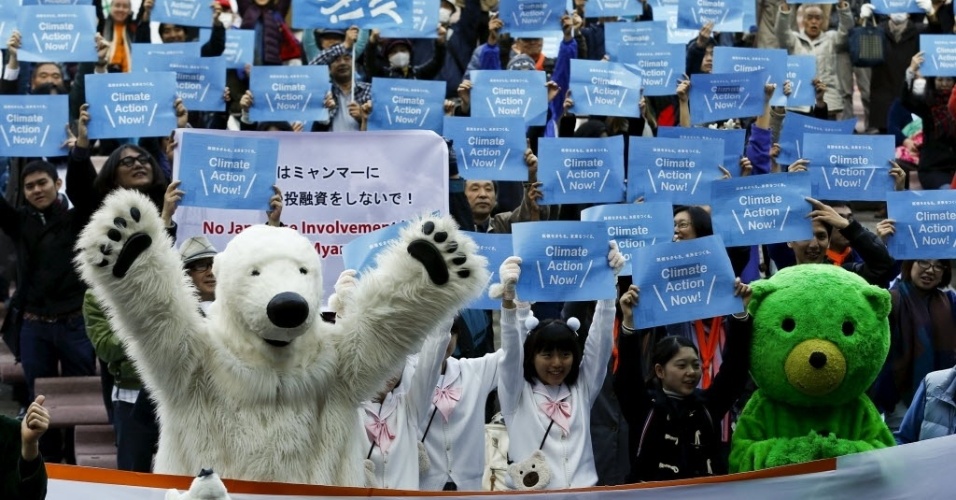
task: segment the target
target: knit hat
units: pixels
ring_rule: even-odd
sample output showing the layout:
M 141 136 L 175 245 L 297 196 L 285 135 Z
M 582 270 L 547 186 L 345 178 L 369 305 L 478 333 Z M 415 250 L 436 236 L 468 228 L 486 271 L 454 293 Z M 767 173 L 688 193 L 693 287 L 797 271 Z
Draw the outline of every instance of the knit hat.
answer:
M 518 54 L 509 61 L 506 70 L 535 70 L 536 68 L 534 60 L 529 56 L 525 54 Z
M 399 46 L 405 46 L 409 53 L 413 52 L 412 51 L 412 45 L 410 40 L 402 38 L 395 39 L 391 39 L 386 42 L 383 47 L 383 53 L 386 57 L 390 54 L 393 49 Z
M 196 261 L 209 258 L 213 258 L 218 252 L 216 248 L 212 245 L 206 237 L 202 236 L 195 236 L 186 240 L 180 247 L 179 251 L 184 265 L 188 265 Z

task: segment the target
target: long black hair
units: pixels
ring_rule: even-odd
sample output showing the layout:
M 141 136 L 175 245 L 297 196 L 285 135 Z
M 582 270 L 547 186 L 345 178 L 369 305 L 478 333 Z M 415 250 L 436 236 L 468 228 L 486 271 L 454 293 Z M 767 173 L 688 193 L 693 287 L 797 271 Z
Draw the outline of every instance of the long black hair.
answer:
M 579 369 L 583 353 L 577 333 L 570 328 L 567 323 L 559 319 L 549 319 L 541 322 L 530 332 L 524 343 L 524 379 L 533 384 L 537 374 L 534 364 L 534 358 L 538 353 L 554 351 L 563 352 L 571 352 L 573 356 L 572 366 L 564 381 L 566 385 L 571 386 L 575 384 L 579 374 Z
M 163 206 L 165 194 L 169 181 L 156 160 L 147 150 L 135 144 L 124 144 L 112 152 L 105 162 L 93 183 L 94 188 L 100 196 L 104 198 L 111 192 L 119 187 L 116 183 L 116 173 L 123 155 L 127 150 L 131 150 L 140 155 L 144 155 L 149 158 L 149 163 L 152 173 L 152 183 L 141 192 L 148 196 L 159 209 Z

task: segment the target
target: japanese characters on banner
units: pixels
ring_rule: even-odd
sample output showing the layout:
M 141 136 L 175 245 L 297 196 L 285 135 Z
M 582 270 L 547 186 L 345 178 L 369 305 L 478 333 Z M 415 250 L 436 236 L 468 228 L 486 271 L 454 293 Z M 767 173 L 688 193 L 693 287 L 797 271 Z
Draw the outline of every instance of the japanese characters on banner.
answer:
M 764 100 L 764 88 L 768 75 L 767 71 L 753 71 L 728 74 L 691 74 L 691 85 L 689 93 L 689 102 L 692 124 L 702 124 L 736 118 L 760 116 L 763 112 Z
M 461 176 L 466 179 L 505 181 L 528 181 L 528 169 L 523 157 L 526 146 L 524 119 L 519 118 L 498 118 L 444 117 L 444 136 L 451 141 L 456 154 L 458 170 Z
M 641 78 L 621 64 L 604 61 L 594 61 L 582 59 L 571 59 L 570 64 L 570 74 L 569 89 L 574 100 L 573 110 L 575 114 L 627 117 L 640 117 L 639 107 Z
M 184 162 L 176 162 L 174 166 L 178 173 L 177 178 L 182 181 L 181 188 L 184 192 L 180 206 L 270 211 L 269 201 L 274 192 L 272 187 L 275 183 L 278 152 L 278 141 L 270 138 L 253 138 L 227 137 L 193 133 L 187 128 L 182 135 L 180 146 Z
M 677 138 L 696 143 L 702 140 L 718 139 L 723 140 L 724 148 L 723 159 L 721 165 L 733 172 L 744 152 L 747 131 L 743 129 L 712 129 L 708 127 L 662 127 L 658 128 L 658 138 Z
M 211 16 L 209 2 L 202 0 L 157 0 L 150 14 L 150 21 L 153 22 L 173 24 L 183 26 L 189 26 L 202 28 L 209 27 L 211 23 Z
M 917 4 L 916 0 L 871 0 L 870 2 L 873 6 L 876 12 L 881 14 L 902 13 L 912 13 L 925 14 L 925 11 Z
M 593 2 L 587 6 L 587 17 L 603 18 L 604 17 L 639 16 L 643 13 L 643 5 L 641 0 L 603 0 L 599 2 Z
M 250 110 L 250 118 L 254 121 L 327 121 L 330 115 L 324 104 L 325 97 L 331 88 L 328 65 L 309 65 L 307 66 L 253 66 L 250 77 L 250 89 L 253 94 L 253 104 Z
M 513 239 L 511 234 L 469 232 L 468 236 L 474 240 L 478 248 L 478 254 L 486 258 L 488 262 L 487 268 L 491 276 L 489 281 L 481 295 L 465 308 L 470 309 L 497 310 L 501 309 L 501 298 L 493 299 L 489 297 L 489 289 L 492 284 L 500 282 L 500 276 L 496 275 L 503 261 L 513 255 Z
M 710 201 L 710 188 L 712 182 L 722 177 L 722 173 L 718 167 L 722 158 L 723 144 L 720 139 L 695 142 L 676 139 L 629 137 L 627 201 L 632 202 L 643 196 L 646 201 L 667 201 L 677 204 L 707 205 Z
M 956 203 L 956 190 L 924 190 L 922 191 L 904 191 L 887 193 L 886 198 L 889 218 L 895 220 L 895 234 L 891 235 L 887 241 L 887 247 L 891 255 L 898 260 L 935 259 L 956 259 Z
M 374 267 L 376 257 L 393 243 L 398 241 L 401 231 L 408 223 L 403 221 L 385 225 L 371 232 L 355 238 L 343 247 L 344 270 L 356 270 L 359 275 L 367 269 Z
M 625 194 L 624 181 L 624 148 L 623 135 L 603 138 L 541 138 L 538 144 L 538 179 L 543 184 L 542 189 L 543 198 L 538 202 L 542 205 L 552 205 L 582 203 L 612 203 L 624 201 Z
M 920 75 L 925 77 L 936 76 L 956 76 L 956 41 L 952 35 L 932 35 L 920 34 L 920 49 L 924 54 L 924 61 L 919 69 Z
M 606 223 L 608 239 L 616 241 L 627 262 L 620 275 L 627 276 L 632 274 L 630 261 L 631 257 L 631 250 L 641 247 L 671 240 L 674 234 L 673 225 L 673 209 L 671 203 L 661 202 L 645 202 L 626 204 L 600 205 L 587 208 L 581 211 L 581 221 L 597 221 Z
M 546 124 L 547 110 L 546 74 L 541 71 L 477 70 L 470 73 L 473 84 L 471 95 L 471 116 L 478 118 L 496 118 L 519 117 L 524 119 L 526 126 L 542 126 Z
M 777 158 L 777 162 L 784 170 L 796 160 L 807 157 L 804 146 L 804 134 L 811 133 L 834 135 L 851 135 L 857 122 L 856 118 L 839 121 L 835 121 L 820 119 L 796 113 L 787 113 L 784 119 L 779 138 L 780 152 Z
M 150 73 L 115 73 L 86 75 L 86 99 L 91 117 L 88 126 L 88 134 L 91 139 L 108 138 L 153 137 L 166 137 L 177 125 L 174 106 L 176 95 L 176 77 L 174 72 L 152 72 Z
M 894 190 L 894 179 L 889 175 L 890 161 L 894 158 L 895 148 L 895 139 L 888 135 L 860 135 L 838 136 L 822 134 L 805 134 L 806 157 L 809 161 L 808 170 L 811 174 L 812 196 L 817 199 L 835 199 L 851 201 L 884 201 L 887 192 Z
M 812 234 L 811 221 L 807 217 L 812 208 L 805 198 L 811 194 L 810 173 L 779 173 L 726 179 L 712 184 L 712 196 L 711 209 L 714 232 L 721 236 L 725 244 L 730 247 L 798 241 L 810 239 Z
M 56 5 L 52 6 L 27 6 L 20 9 L 16 26 L 23 35 L 18 55 L 19 60 L 33 62 L 93 62 L 97 60 L 96 46 L 94 36 L 96 32 L 96 19 L 94 6 Z
M 679 16 L 678 23 L 679 28 L 698 30 L 708 23 L 714 23 L 713 30 L 719 32 L 744 32 L 744 27 L 744 1 L 730 0 L 679 0 L 678 5 Z
M 162 56 L 201 57 L 201 43 L 197 42 L 178 42 L 180 43 L 161 44 L 131 43 L 131 48 L 133 55 L 134 62 L 139 58 L 157 55 Z M 233 30 L 227 30 L 227 33 Z
M 541 36 L 543 32 L 561 30 L 561 17 L 565 13 L 567 4 L 565 0 L 499 0 L 498 17 L 505 23 L 502 31 L 511 34 L 513 38 L 532 35 Z
M 815 91 L 813 80 L 816 76 L 816 57 L 811 55 L 793 55 L 787 57 L 787 61 L 786 80 L 791 81 L 791 93 L 786 99 L 786 106 L 813 106 L 816 100 Z M 783 86 L 780 83 L 778 90 Z
M 724 242 L 719 236 L 713 235 L 685 241 L 659 243 L 634 249 L 631 257 L 633 282 L 641 291 L 641 301 L 634 309 L 634 323 L 637 328 L 647 328 L 685 321 L 714 317 L 744 312 L 742 298 L 733 296 L 735 276 Z
M 183 101 L 184 106 L 189 110 L 202 111 L 223 111 L 226 106 L 223 98 L 226 81 L 226 71 L 225 60 L 221 57 L 189 57 L 170 55 L 153 54 L 148 56 L 135 59 L 134 66 L 149 72 L 163 72 L 170 71 L 175 73 L 176 79 L 177 94 Z
M 411 0 L 413 17 L 411 24 L 403 23 L 404 28 L 386 29 L 381 31 L 380 35 L 385 38 L 437 38 L 438 17 L 440 8 L 440 0 Z
M 331 29 L 346 29 L 353 25 L 365 29 L 402 29 L 412 25 L 414 16 L 413 11 L 413 2 L 405 0 L 292 0 L 291 5 L 292 14 L 291 27 L 298 29 L 326 28 Z
M 444 81 L 381 78 L 375 77 L 372 82 L 371 92 L 372 110 L 368 120 L 368 130 L 428 130 L 441 134 L 443 126 L 443 109 L 446 86 Z
M 243 69 L 247 64 L 252 66 L 254 58 L 254 49 L 255 31 L 247 29 L 238 29 L 235 28 L 226 30 L 225 48 L 222 56 L 225 60 L 226 67 L 230 69 Z
M 319 134 L 296 134 L 281 132 L 241 132 L 191 129 L 190 133 L 247 140 L 265 138 L 278 140 L 278 159 L 275 165 L 275 183 L 285 195 L 282 222 L 310 239 L 323 262 L 324 291 L 327 296 L 333 292 L 333 286 L 343 267 L 343 247 L 357 237 L 404 220 L 411 220 L 425 214 L 448 212 L 448 151 L 443 139 L 429 131 L 345 132 Z M 265 223 L 266 210 L 244 211 L 189 207 L 179 207 L 175 217 L 180 241 L 192 236 L 205 236 L 218 248 L 223 248 L 230 239 L 248 225 Z M 177 148 L 173 164 L 183 164 L 182 148 Z M 198 189 L 184 184 L 182 189 Z M 269 196 L 260 201 L 266 205 Z
M 521 272 L 517 287 L 517 295 L 521 300 L 553 302 L 598 300 L 615 298 L 616 280 L 607 258 L 610 250 L 606 224 L 599 222 L 565 221 L 529 222 L 513 224 L 512 229 L 514 255 L 522 257 Z
M 2 139 L 0 146 L 0 155 L 7 157 L 35 157 L 40 156 L 49 157 L 64 156 L 69 152 L 64 146 L 67 139 L 66 126 L 69 122 L 69 97 L 65 95 L 17 95 L 13 96 L 0 96 L 0 132 Z
M 726 47 L 715 47 L 713 57 L 713 73 L 737 73 L 755 71 L 767 71 L 766 83 L 776 84 L 777 86 L 771 99 L 771 106 L 783 106 L 787 104 L 787 98 L 783 92 L 784 83 L 787 79 L 788 61 L 787 51 L 783 49 L 765 49 Z M 759 98 L 762 105 L 764 93 L 760 92 Z
M 631 62 L 628 58 L 628 52 L 637 48 L 652 45 L 665 45 L 667 37 L 667 23 L 663 21 L 644 21 L 640 22 L 618 22 L 606 23 L 604 27 L 605 49 L 611 60 L 617 62 Z
M 644 96 L 667 96 L 675 94 L 677 80 L 686 70 L 686 47 L 672 44 L 661 44 L 646 46 L 631 46 L 621 51 L 619 60 L 639 76 Z

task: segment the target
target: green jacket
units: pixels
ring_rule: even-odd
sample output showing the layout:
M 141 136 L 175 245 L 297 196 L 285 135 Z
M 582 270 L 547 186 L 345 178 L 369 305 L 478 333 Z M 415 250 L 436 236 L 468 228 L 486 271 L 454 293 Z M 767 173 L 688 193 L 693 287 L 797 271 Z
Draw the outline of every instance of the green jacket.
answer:
M 46 470 L 41 456 L 30 462 L 24 462 L 21 453 L 21 422 L 4 416 L 0 416 L 0 482 L 0 498 L 4 499 L 29 500 L 38 500 L 46 498 L 47 486 L 47 479 Z
M 108 319 L 95 298 L 88 289 L 83 302 L 83 313 L 87 334 L 93 345 L 97 356 L 107 363 L 108 371 L 114 376 L 114 385 L 122 389 L 138 390 L 142 389 L 142 383 L 132 361 L 126 354 L 121 341 L 112 329 Z

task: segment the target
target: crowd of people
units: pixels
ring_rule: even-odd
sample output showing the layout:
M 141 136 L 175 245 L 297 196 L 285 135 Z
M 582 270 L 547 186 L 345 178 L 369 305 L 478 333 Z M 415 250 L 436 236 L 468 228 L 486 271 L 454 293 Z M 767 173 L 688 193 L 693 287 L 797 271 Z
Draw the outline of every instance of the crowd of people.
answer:
M 889 173 L 897 190 L 907 190 L 914 175 L 923 190 L 956 188 L 956 78 L 921 76 L 920 33 L 954 34 L 952 0 L 916 0 L 925 13 L 880 15 L 864 1 L 793 5 L 784 0 L 756 0 L 757 24 L 744 33 L 718 33 L 708 23 L 686 44 L 687 70 L 671 96 L 639 98 L 637 118 L 574 115 L 574 99 L 567 94 L 570 59 L 606 60 L 605 27 L 610 23 L 657 20 L 651 1 L 642 0 L 643 14 L 629 19 L 593 17 L 588 0 L 578 0 L 561 19 L 562 36 L 554 59 L 544 54 L 542 38 L 511 38 L 493 0 L 442 0 L 436 39 L 385 39 L 376 29 L 304 30 L 296 52 L 282 36 L 289 0 L 213 0 L 204 58 L 222 55 L 227 29 L 256 31 L 254 65 L 328 65 L 332 88 L 324 101 L 331 114 L 327 122 L 252 122 L 249 112 L 256 98 L 247 85 L 251 68 L 228 71 L 222 112 L 189 112 L 177 98 L 175 110 L 179 127 L 295 132 L 358 131 L 366 129 L 374 77 L 446 81 L 446 115 L 470 116 L 473 70 L 543 71 L 547 74 L 548 126 L 527 128 L 527 183 L 462 178 L 450 147 L 450 213 L 468 231 L 508 233 L 514 222 L 579 219 L 583 205 L 543 205 L 536 144 L 541 137 L 655 136 L 661 127 L 690 127 L 689 75 L 712 72 L 714 47 L 781 48 L 816 58 L 815 104 L 807 109 L 770 106 L 776 83 L 765 86 L 764 113 L 711 126 L 747 129 L 746 146 L 729 176 L 807 171 L 807 160 L 778 165 L 780 129 L 790 113 L 832 120 L 854 118 L 853 95 L 858 89 L 864 109 L 856 133 L 894 135 L 897 148 Z M 475 490 L 491 488 L 566 488 L 725 474 L 733 424 L 750 392 L 747 314 L 695 320 L 646 329 L 633 321 L 641 291 L 625 276 L 618 277 L 618 300 L 527 304 L 514 294 L 522 262 L 515 256 L 501 265 L 502 311 L 466 311 L 430 339 L 356 414 L 368 436 L 369 486 L 429 490 Z M 12 243 L 0 287 L 5 303 L 4 339 L 22 365 L 26 382 L 17 395 L 22 423 L 4 419 L 0 445 L 4 492 L 39 499 L 44 494 L 42 462 L 71 462 L 71 434 L 57 429 L 45 433 L 50 420 L 33 385 L 38 377 L 96 375 L 103 376 L 104 402 L 115 429 L 119 469 L 149 473 L 159 429 L 149 396 L 110 322 L 72 266 L 77 236 L 110 191 L 134 189 L 151 198 L 175 241 L 175 211 L 184 194 L 171 172 L 175 140 L 161 136 L 128 141 L 90 139 L 87 74 L 131 71 L 136 43 L 179 43 L 199 39 L 197 29 L 160 23 L 158 41 L 149 35 L 153 0 L 144 0 L 134 16 L 129 0 L 98 1 L 97 63 L 22 63 L 16 54 L 26 33 L 13 32 L 6 46 L 0 94 L 69 94 L 71 136 L 62 157 L 4 159 L 5 198 L 0 201 L 0 229 Z M 748 298 L 748 283 L 791 265 L 835 264 L 892 293 L 891 352 L 869 395 L 902 444 L 956 432 L 954 401 L 956 353 L 956 296 L 950 259 L 896 260 L 885 244 L 896 232 L 895 221 L 883 217 L 872 233 L 855 218 L 851 201 L 811 200 L 812 239 L 726 250 L 739 281 L 726 293 Z M 499 410 L 508 431 L 510 460 L 543 460 L 550 477 L 511 476 L 485 461 L 485 426 Z M 214 247 L 203 237 L 177 243 L 202 307 L 215 299 Z M 887 40 L 884 62 L 872 67 L 853 67 L 847 51 L 851 28 L 874 20 Z M 673 207 L 674 242 L 714 235 L 710 207 L 681 205 Z M 268 224 L 279 225 L 285 196 L 275 187 Z M 624 261 L 613 244 L 607 262 L 618 273 Z M 348 271 L 338 279 L 337 294 L 355 282 Z M 108 157 L 99 171 L 91 163 L 93 154 Z

